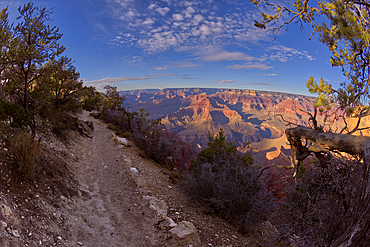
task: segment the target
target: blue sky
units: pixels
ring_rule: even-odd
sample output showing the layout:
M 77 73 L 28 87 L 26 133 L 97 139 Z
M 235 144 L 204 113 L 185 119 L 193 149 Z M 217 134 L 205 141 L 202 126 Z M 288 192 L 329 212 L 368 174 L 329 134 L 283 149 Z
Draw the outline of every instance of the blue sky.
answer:
M 267 33 L 254 27 L 253 20 L 260 19 L 260 9 L 255 8 L 248 0 L 122 0 L 34 0 L 35 6 L 54 7 L 51 26 L 57 26 L 63 35 L 60 43 L 66 47 L 66 55 L 71 57 L 85 84 L 94 86 L 100 90 L 108 84 L 117 86 L 119 90 L 188 87 L 232 88 L 307 94 L 306 83 L 309 76 L 322 77 L 337 87 L 344 79 L 339 68 L 332 68 L 329 62 L 330 53 L 325 45 L 319 43 L 317 33 L 309 40 L 312 29 L 307 25 L 302 33 L 298 25 L 291 25 L 288 31 L 282 31 L 274 41 L 271 33 Z M 1 0 L 0 5 L 1 9 L 9 5 L 9 22 L 15 21 L 18 7 L 29 1 L 19 0 Z M 283 4 L 293 2 L 288 0 L 276 0 Z

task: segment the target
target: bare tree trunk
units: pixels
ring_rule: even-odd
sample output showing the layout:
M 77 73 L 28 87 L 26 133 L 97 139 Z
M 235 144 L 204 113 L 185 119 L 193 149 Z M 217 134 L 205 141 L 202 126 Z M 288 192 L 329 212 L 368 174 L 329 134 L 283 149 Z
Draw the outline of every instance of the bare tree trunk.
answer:
M 294 168 L 297 170 L 301 161 L 308 157 L 313 152 L 318 158 L 331 151 L 334 152 L 344 152 L 353 155 L 359 155 L 363 160 L 363 174 L 362 185 L 358 185 L 361 192 L 361 199 L 359 200 L 355 210 L 355 214 L 352 220 L 352 223 L 345 233 L 335 240 L 331 246 L 351 247 L 358 246 L 366 246 L 370 241 L 370 183 L 369 179 L 370 151 L 370 137 L 360 136 L 355 136 L 347 134 L 329 133 L 322 132 L 302 126 L 299 126 L 294 128 L 290 128 L 285 131 L 288 140 L 291 146 L 293 162 Z
M 302 161 L 311 153 L 323 153 L 331 151 L 335 151 L 344 152 L 353 155 L 359 155 L 364 158 L 368 160 L 368 150 L 370 146 L 370 137 L 360 136 L 355 136 L 346 134 L 330 133 L 321 132 L 307 127 L 299 126 L 294 128 L 290 128 L 285 131 L 287 138 L 291 145 L 293 158 L 296 165 L 301 161 Z M 302 140 L 310 141 L 310 145 L 302 146 Z

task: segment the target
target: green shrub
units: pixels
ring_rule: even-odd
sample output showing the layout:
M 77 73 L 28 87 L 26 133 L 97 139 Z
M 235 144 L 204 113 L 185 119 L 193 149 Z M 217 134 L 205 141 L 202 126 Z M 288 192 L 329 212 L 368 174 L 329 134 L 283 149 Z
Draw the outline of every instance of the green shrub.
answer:
M 35 139 L 35 135 L 25 132 L 20 132 L 13 137 L 10 141 L 9 150 L 14 160 L 18 167 L 18 169 L 28 177 L 31 174 L 35 167 L 35 163 L 40 153 L 41 146 L 39 141 Z
M 222 129 L 221 129 L 218 136 L 214 137 L 209 134 L 209 138 L 208 147 L 200 152 L 193 164 L 192 173 L 184 176 L 184 179 L 180 183 L 181 189 L 187 194 L 211 210 L 220 215 L 226 220 L 238 226 L 243 230 L 247 230 L 256 223 L 262 221 L 273 208 L 273 204 L 270 194 L 265 191 L 262 182 L 258 179 L 259 171 L 257 166 L 253 165 L 253 159 L 250 153 L 242 154 L 236 150 L 236 143 L 227 142 Z

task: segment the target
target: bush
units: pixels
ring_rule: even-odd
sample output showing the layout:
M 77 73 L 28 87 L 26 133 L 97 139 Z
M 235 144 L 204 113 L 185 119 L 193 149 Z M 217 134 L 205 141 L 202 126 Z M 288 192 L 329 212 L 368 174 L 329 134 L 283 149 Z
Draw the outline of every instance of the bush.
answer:
M 35 135 L 25 132 L 20 132 L 13 137 L 10 141 L 9 150 L 14 160 L 18 167 L 18 169 L 28 177 L 31 174 L 35 167 L 35 163 L 40 153 L 41 146 L 39 141 L 35 139 Z
M 48 119 L 51 126 L 51 129 L 53 133 L 59 136 L 61 136 L 65 135 L 66 131 L 71 130 L 77 130 L 77 122 L 78 118 L 76 117 L 71 116 L 68 112 L 64 111 L 54 110 L 56 111 L 51 111 L 48 117 L 46 118 Z
M 132 127 L 133 131 L 131 136 L 136 145 L 141 149 L 145 151 L 146 157 L 150 158 L 158 162 L 165 168 L 172 171 L 174 168 L 172 160 L 168 158 L 173 156 L 173 149 L 171 146 L 172 143 L 164 134 L 163 126 L 160 124 L 160 120 L 148 120 L 149 113 L 141 109 L 138 114 L 137 112 L 134 117 Z
M 276 225 L 281 235 L 279 240 L 283 240 L 294 243 L 298 246 L 337 246 L 336 240 L 351 233 L 349 229 L 354 226 L 358 227 L 357 232 L 361 232 L 361 220 L 369 222 L 368 214 L 370 207 L 368 198 L 365 193 L 368 181 L 363 176 L 363 165 L 358 161 L 333 157 L 329 164 L 328 168 L 309 167 L 299 180 L 287 187 L 287 196 L 281 203 L 278 208 L 276 218 Z M 346 236 L 349 238 L 353 238 L 352 243 L 355 239 L 355 236 Z M 366 237 L 361 237 L 363 244 Z M 354 246 L 365 246 L 360 244 Z
M 194 162 L 192 173 L 184 177 L 180 184 L 181 189 L 190 196 L 205 206 L 217 213 L 230 222 L 239 226 L 244 230 L 264 219 L 273 208 L 273 204 L 269 193 L 265 192 L 262 182 L 258 179 L 259 169 L 253 165 L 253 159 L 249 153 L 243 155 L 237 151 L 235 143 L 225 141 L 222 129 L 214 139 L 209 133 L 209 140 L 208 147 L 200 152 Z

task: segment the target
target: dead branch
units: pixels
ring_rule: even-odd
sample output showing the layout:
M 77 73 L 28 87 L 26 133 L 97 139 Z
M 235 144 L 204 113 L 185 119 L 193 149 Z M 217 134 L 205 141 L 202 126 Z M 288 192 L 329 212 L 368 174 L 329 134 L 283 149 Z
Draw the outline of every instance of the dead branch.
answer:
M 286 126 L 290 126 L 293 125 L 300 126 L 298 124 L 294 123 L 284 119 L 285 118 L 281 115 L 283 114 L 276 114 L 276 116 L 280 116 L 281 117 L 283 122 L 287 123 Z
M 286 158 L 290 160 L 291 161 L 291 165 L 290 166 L 280 165 L 273 164 L 262 169 L 261 170 L 259 176 L 258 174 L 258 178 L 261 177 L 261 176 L 264 171 L 273 167 L 279 168 L 283 168 L 284 169 L 283 172 L 287 169 L 295 169 L 295 164 L 294 166 L 293 158 L 290 156 L 285 155 L 283 152 L 280 152 L 281 155 Z M 296 174 L 296 170 L 293 175 L 294 178 Z

